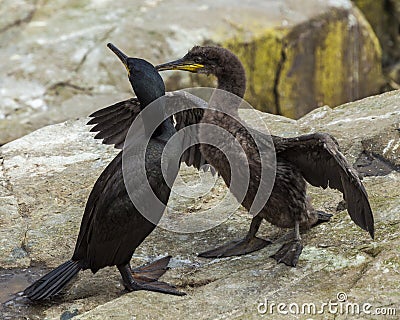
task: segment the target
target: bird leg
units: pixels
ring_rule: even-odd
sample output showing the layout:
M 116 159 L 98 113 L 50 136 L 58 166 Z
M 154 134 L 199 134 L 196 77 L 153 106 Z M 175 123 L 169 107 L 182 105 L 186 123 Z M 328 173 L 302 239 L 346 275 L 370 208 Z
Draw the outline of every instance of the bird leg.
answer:
M 230 242 L 226 244 L 216 248 L 199 254 L 199 257 L 212 258 L 216 258 L 243 255 L 259 250 L 272 243 L 271 241 L 259 238 L 255 236 L 261 224 L 263 218 L 256 214 L 251 223 L 250 228 L 248 233 L 244 239 L 236 240 Z
M 152 262 L 136 268 L 132 270 L 132 275 L 135 280 L 140 283 L 147 282 L 151 282 L 156 281 L 169 269 L 168 266 L 171 256 L 167 256 Z
M 121 265 L 117 266 L 120 273 L 122 277 L 123 283 L 127 291 L 132 291 L 145 290 L 168 294 L 177 295 L 182 296 L 187 294 L 179 291 L 173 286 L 161 281 L 156 280 L 152 281 L 146 281 L 141 278 L 140 280 L 134 278 L 135 270 L 133 272 L 128 262 L 128 264 Z M 150 280 L 151 279 L 146 277 L 146 280 Z M 149 267 L 148 266 L 143 267 Z
M 279 263 L 283 263 L 289 266 L 296 267 L 298 260 L 304 246 L 301 244 L 300 229 L 300 225 L 299 221 L 296 221 L 294 230 L 295 236 L 293 240 L 284 244 L 275 254 L 270 257 L 274 258 Z
M 295 222 L 295 227 L 293 233 L 292 231 L 285 235 L 281 241 L 286 241 L 290 238 L 292 239 L 286 243 L 273 255 L 271 257 L 278 261 L 278 263 L 282 262 L 289 266 L 295 267 L 297 263 L 303 248 L 303 245 L 301 244 L 300 227 L 299 222 Z M 322 211 L 314 211 L 317 216 L 317 221 L 309 227 L 312 228 L 322 223 L 330 221 L 330 218 L 334 215 L 326 213 Z

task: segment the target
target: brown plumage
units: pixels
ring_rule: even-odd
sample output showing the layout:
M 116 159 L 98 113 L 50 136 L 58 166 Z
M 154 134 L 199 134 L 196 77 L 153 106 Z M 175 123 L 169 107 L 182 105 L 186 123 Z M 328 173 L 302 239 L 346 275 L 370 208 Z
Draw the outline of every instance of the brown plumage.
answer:
M 374 224 L 373 217 L 366 192 L 357 174 L 339 150 L 337 142 L 330 135 L 323 133 L 316 133 L 288 139 L 271 136 L 276 150 L 276 158 L 277 164 L 275 182 L 271 195 L 263 209 L 254 217 L 248 234 L 245 239 L 221 247 L 202 254 L 206 257 L 225 256 L 242 254 L 256 250 L 268 244 L 255 237 L 257 231 L 263 218 L 279 227 L 295 227 L 295 240 L 285 245 L 274 255 L 274 259 L 295 266 L 302 249 L 300 239 L 299 228 L 309 228 L 321 221 L 328 220 L 330 215 L 314 210 L 307 198 L 305 180 L 312 185 L 325 188 L 329 186 L 342 192 L 346 201 L 348 211 L 353 221 L 363 229 L 368 231 L 373 239 L 374 233 Z M 200 73 L 216 75 L 218 81 L 218 88 L 232 93 L 242 98 L 245 91 L 245 71 L 239 59 L 227 49 L 216 47 L 203 47 L 195 46 L 183 58 L 172 62 L 157 66 L 158 70 L 183 70 Z M 262 133 L 255 130 L 238 130 L 242 125 L 227 115 L 215 110 L 205 109 L 201 123 L 208 123 L 217 125 L 229 131 L 241 144 L 249 162 L 250 170 L 250 186 L 242 203 L 245 208 L 249 210 L 257 192 L 261 166 L 260 155 L 254 142 L 253 137 L 259 142 L 265 141 L 264 148 L 269 148 L 267 137 Z M 222 154 L 210 145 L 201 145 L 201 151 L 206 160 L 221 174 L 228 186 L 229 178 L 226 159 Z M 200 141 L 210 133 L 200 128 Z M 237 112 L 238 105 L 231 105 L 232 109 Z

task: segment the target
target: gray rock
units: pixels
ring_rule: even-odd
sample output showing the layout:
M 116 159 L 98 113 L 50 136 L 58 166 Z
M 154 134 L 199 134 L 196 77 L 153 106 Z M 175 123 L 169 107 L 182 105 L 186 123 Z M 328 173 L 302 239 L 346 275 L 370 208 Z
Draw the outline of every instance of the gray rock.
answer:
M 281 113 L 287 116 L 297 117 L 310 110 L 303 110 L 304 106 L 312 109 L 324 102 L 333 106 L 377 92 L 380 75 L 379 46 L 374 36 L 365 25 L 363 18 L 354 11 L 349 0 L 333 1 L 309 0 L 301 3 L 293 0 L 244 1 L 235 0 L 188 2 L 183 3 L 179 0 L 163 1 L 67 1 L 63 0 L 43 1 L 19 1 L 2 2 L 0 29 L 0 74 L 0 145 L 19 137 L 45 125 L 87 115 L 93 111 L 130 94 L 131 90 L 121 63 L 105 46 L 109 40 L 131 55 L 145 58 L 155 63 L 178 58 L 194 45 L 210 42 L 228 46 L 242 58 L 246 68 L 249 81 L 248 100 L 260 110 Z M 190 78 L 188 74 L 165 74 L 170 89 L 193 84 L 210 84 L 209 80 Z M 344 58 L 343 69 L 336 65 L 337 56 L 348 52 L 356 56 L 349 60 Z M 303 55 L 300 39 L 307 39 L 306 46 L 315 47 L 315 54 Z M 347 45 L 362 49 L 359 56 L 353 52 Z M 350 37 L 356 30 L 359 37 L 355 42 Z M 348 60 L 360 67 L 353 72 L 353 65 L 347 65 Z M 309 79 L 318 74 L 315 87 Z M 338 97 L 329 98 L 330 92 L 339 92 Z M 306 96 L 305 93 L 316 91 L 315 95 Z M 287 55 L 286 61 L 280 61 L 283 54 Z M 301 88 L 295 88 L 296 84 L 302 84 Z M 318 67 L 311 63 L 314 58 Z M 309 35 L 319 35 L 314 39 Z M 282 33 L 289 34 L 286 39 Z M 344 44 L 341 49 L 339 42 Z
M 364 183 L 369 195 L 376 222 L 376 237 L 373 241 L 352 222 L 345 211 L 335 211 L 342 195 L 331 189 L 309 188 L 315 207 L 334 214 L 331 222 L 318 226 L 304 235 L 305 247 L 297 268 L 289 268 L 268 257 L 280 246 L 275 244 L 260 251 L 242 257 L 208 260 L 196 257 L 197 253 L 244 235 L 252 218 L 240 207 L 227 221 L 208 231 L 195 233 L 179 233 L 157 228 L 136 251 L 132 261 L 134 267 L 167 254 L 173 255 L 171 269 L 162 278 L 188 293 L 184 298 L 147 292 L 123 293 L 116 268 L 106 268 L 93 275 L 88 271 L 82 272 L 61 298 L 54 302 L 25 309 L 16 307 L 14 316 L 28 316 L 54 320 L 79 313 L 74 319 L 101 319 L 114 317 L 120 319 L 185 319 L 189 318 L 210 319 L 257 319 L 265 308 L 265 302 L 277 303 L 315 304 L 320 308 L 322 302 L 337 302 L 337 295 L 342 292 L 348 296 L 344 303 L 371 304 L 373 310 L 380 307 L 399 308 L 400 231 L 399 226 L 400 173 L 395 170 L 387 175 L 366 177 Z M 53 267 L 71 257 L 86 200 L 96 178 L 117 152 L 95 141 L 85 125 L 86 118 L 45 127 L 0 148 L 1 165 L 0 170 L 0 266 L 8 268 L 22 268 L 32 266 Z M 325 106 L 314 111 L 297 121 L 259 112 L 255 115 L 246 111 L 241 114 L 249 123 L 254 123 L 260 115 L 273 133 L 288 136 L 317 131 L 329 132 L 337 138 L 347 158 L 353 163 L 362 152 L 369 151 L 379 154 L 383 161 L 399 161 L 400 90 L 344 105 L 334 109 Z M 204 198 L 183 200 L 174 196 L 170 203 L 179 207 L 188 219 L 199 209 L 214 205 L 227 190 L 221 183 Z M 264 223 L 258 235 L 275 237 L 284 233 Z M 182 179 L 194 181 L 198 175 L 186 168 L 181 168 Z M 274 308 L 274 318 L 287 318 Z M 312 316 L 297 314 L 294 319 Z M 374 318 L 361 313 L 358 318 Z M 323 317 L 332 317 L 326 309 Z M 14 312 L 10 306 L 4 313 Z M 345 313 L 337 318 L 347 318 Z

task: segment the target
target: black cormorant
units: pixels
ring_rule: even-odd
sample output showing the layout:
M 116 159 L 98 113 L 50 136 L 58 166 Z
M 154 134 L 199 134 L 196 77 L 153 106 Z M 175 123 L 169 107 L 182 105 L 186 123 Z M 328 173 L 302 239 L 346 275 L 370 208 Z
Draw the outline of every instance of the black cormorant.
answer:
M 124 286 L 128 291 L 141 290 L 146 290 L 179 295 L 183 294 L 168 284 L 157 280 L 166 270 L 170 257 L 165 257 L 145 266 L 132 270 L 130 264 L 131 258 L 135 250 L 153 230 L 157 226 L 145 218 L 132 203 L 125 186 L 122 165 L 122 150 L 105 169 L 97 180 L 90 194 L 85 209 L 73 257 L 25 289 L 24 293 L 30 300 L 40 300 L 56 294 L 81 270 L 90 269 L 94 274 L 103 267 L 116 265 L 121 274 Z M 162 79 L 153 65 L 142 59 L 128 57 L 109 43 L 109 48 L 117 55 L 128 70 L 129 80 L 140 104 L 140 109 L 144 109 L 147 105 L 165 94 L 165 87 Z M 167 204 L 171 191 L 163 177 L 161 169 L 161 155 L 168 139 L 177 131 L 169 117 L 154 132 L 146 148 L 145 163 L 146 173 L 150 185 L 153 191 L 162 203 Z M 140 165 L 136 163 L 129 163 L 129 170 L 139 170 Z M 150 213 L 159 221 L 163 211 Z
M 342 192 L 345 199 L 348 212 L 355 223 L 374 237 L 374 222 L 366 191 L 357 174 L 342 154 L 335 139 L 328 134 L 322 133 L 314 133 L 292 138 L 272 137 L 276 152 L 277 164 L 275 182 L 271 195 L 263 209 L 253 219 L 249 231 L 244 239 L 232 242 L 210 251 L 199 254 L 204 257 L 223 257 L 244 254 L 259 250 L 271 242 L 255 237 L 263 218 L 281 228 L 294 228 L 294 239 L 283 245 L 273 257 L 278 261 L 291 266 L 295 266 L 303 248 L 300 235 L 300 229 L 307 229 L 323 221 L 327 221 L 331 215 L 317 211 L 311 205 L 306 194 L 306 181 L 312 185 L 325 188 L 329 186 Z M 232 93 L 242 98 L 246 88 L 246 80 L 244 68 L 239 59 L 227 49 L 216 47 L 203 47 L 195 46 L 181 59 L 157 66 L 157 70 L 180 70 L 215 75 L 218 80 L 218 88 Z M 263 133 L 253 129 L 245 128 L 229 116 L 215 110 L 199 110 L 197 119 L 201 119 L 201 123 L 213 124 L 228 130 L 241 144 L 247 156 L 250 168 L 250 185 L 242 204 L 249 211 L 258 189 L 261 165 L 260 155 L 252 137 L 257 137 L 257 144 L 264 141 L 267 149 L 269 140 Z M 201 151 L 201 156 L 219 172 L 229 187 L 230 181 L 230 172 L 226 157 L 213 146 L 202 144 L 195 152 Z M 126 118 L 118 124 L 119 128 L 128 128 L 133 120 Z M 202 131 L 200 126 L 199 135 L 207 138 L 208 132 Z M 237 109 L 238 105 L 232 105 L 232 109 Z M 191 158 L 196 158 L 196 152 Z M 109 111 L 109 116 L 114 112 Z

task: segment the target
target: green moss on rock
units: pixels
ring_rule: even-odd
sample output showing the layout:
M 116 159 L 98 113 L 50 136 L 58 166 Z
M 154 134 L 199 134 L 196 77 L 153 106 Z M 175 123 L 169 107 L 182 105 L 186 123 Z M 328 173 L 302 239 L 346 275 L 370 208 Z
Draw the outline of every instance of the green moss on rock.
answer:
M 262 111 L 266 112 L 279 113 L 276 103 L 275 91 L 275 83 L 281 59 L 283 44 L 283 39 L 285 31 L 278 29 L 266 29 L 259 36 L 254 38 L 249 42 L 244 41 L 243 37 L 239 35 L 231 40 L 226 41 L 223 45 L 235 53 L 243 63 L 246 70 L 247 84 L 247 89 L 245 97 L 248 102 Z
M 286 39 L 285 55 L 286 59 L 279 79 L 278 88 L 280 108 L 281 114 L 294 118 L 298 118 L 318 106 L 327 105 L 334 106 L 361 98 L 378 92 L 382 84 L 382 79 L 380 62 L 381 52 L 379 44 L 372 30 L 357 9 L 349 11 L 340 9 L 330 10 L 330 12 L 298 26 L 291 31 Z

